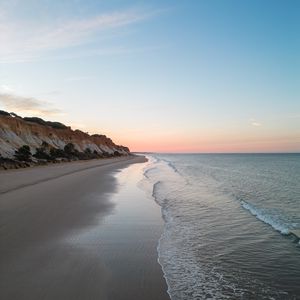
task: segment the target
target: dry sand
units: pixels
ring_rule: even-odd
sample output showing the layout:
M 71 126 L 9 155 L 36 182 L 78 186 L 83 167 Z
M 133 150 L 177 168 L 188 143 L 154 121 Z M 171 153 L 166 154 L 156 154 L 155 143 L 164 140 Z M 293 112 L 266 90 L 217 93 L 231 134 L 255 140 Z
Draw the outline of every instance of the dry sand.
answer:
M 38 300 L 47 299 L 101 299 L 169 299 L 161 269 L 157 262 L 156 246 L 162 228 L 152 220 L 147 223 L 133 222 L 129 224 L 115 213 L 116 203 L 110 200 L 114 195 L 118 195 L 118 187 L 115 176 L 116 171 L 133 163 L 146 161 L 142 156 L 64 164 L 27 169 L 0 172 L 0 298 L 5 300 L 22 299 Z M 114 212 L 114 223 L 105 227 L 105 219 Z
M 125 157 L 102 159 L 97 160 L 79 161 L 70 162 L 55 164 L 51 164 L 44 166 L 37 166 L 30 168 L 22 169 L 4 170 L 0 170 L 0 194 L 17 189 L 23 187 L 36 184 L 50 179 L 54 179 L 70 174 L 82 171 L 82 170 L 95 168 L 107 165 L 111 166 L 119 164 L 121 162 L 125 162 L 129 163 L 132 159 L 132 162 L 136 162 L 137 156 L 123 156 Z M 141 159 L 140 157 L 137 159 Z

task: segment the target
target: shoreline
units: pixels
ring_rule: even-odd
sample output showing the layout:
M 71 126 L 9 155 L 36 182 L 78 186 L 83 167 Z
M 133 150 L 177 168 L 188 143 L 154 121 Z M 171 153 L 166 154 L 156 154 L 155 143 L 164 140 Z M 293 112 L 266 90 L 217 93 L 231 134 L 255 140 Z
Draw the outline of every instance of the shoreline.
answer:
M 22 169 L 30 168 L 43 167 L 59 164 L 64 164 L 80 162 L 89 162 L 94 160 L 94 161 L 106 159 L 114 159 L 122 157 L 135 156 L 139 156 L 131 153 L 126 154 L 128 155 L 120 155 L 100 156 L 98 155 L 93 157 L 85 158 L 67 158 L 63 157 L 51 159 L 52 160 L 42 159 L 38 159 L 34 157 L 31 157 L 31 159 L 27 161 L 22 161 L 6 157 L 2 157 L 0 153 L 0 172 L 5 171 L 17 170 Z
M 36 184 L 46 181 L 54 179 L 74 173 L 89 169 L 101 167 L 107 165 L 111 165 L 116 164 L 120 162 L 129 162 L 135 159 L 146 161 L 145 156 L 135 155 L 128 156 L 124 156 L 115 158 L 104 158 L 95 160 L 83 160 L 67 162 L 63 162 L 55 164 L 40 165 L 36 165 L 32 167 L 16 169 L 0 170 L 0 180 L 1 184 L 0 189 L 0 195 L 17 189 Z
M 151 202 L 140 203 L 143 192 L 136 196 L 136 204 L 131 206 L 132 197 L 139 191 L 133 189 L 136 185 L 136 179 L 132 174 L 143 166 L 138 163 L 146 162 L 146 157 L 136 156 L 137 157 L 100 160 L 101 164 L 94 161 L 41 167 L 0 172 L 0 178 L 2 192 L 0 202 L 0 233 L 1 237 L 0 258 L 0 287 L 2 297 L 6 299 L 65 299 L 133 299 L 135 294 L 146 299 L 168 299 L 166 284 L 161 269 L 158 264 L 156 247 L 162 226 L 151 219 L 148 224 L 143 223 L 147 215 L 140 215 L 144 205 L 157 205 Z M 124 176 L 120 186 L 118 176 Z M 142 218 L 142 223 L 134 221 Z M 9 184 L 12 179 L 16 180 Z

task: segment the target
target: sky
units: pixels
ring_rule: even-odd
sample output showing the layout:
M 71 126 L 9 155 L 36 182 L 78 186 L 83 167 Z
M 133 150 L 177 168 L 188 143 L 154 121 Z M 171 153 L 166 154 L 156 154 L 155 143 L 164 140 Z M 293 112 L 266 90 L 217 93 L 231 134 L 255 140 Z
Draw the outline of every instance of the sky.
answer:
M 0 109 L 16 113 L 22 116 L 37 116 L 47 120 L 59 121 L 85 132 L 105 134 L 113 139 L 116 143 L 126 145 L 133 151 L 180 152 L 300 152 L 300 1 L 252 0 L 128 1 L 106 0 L 0 0 Z

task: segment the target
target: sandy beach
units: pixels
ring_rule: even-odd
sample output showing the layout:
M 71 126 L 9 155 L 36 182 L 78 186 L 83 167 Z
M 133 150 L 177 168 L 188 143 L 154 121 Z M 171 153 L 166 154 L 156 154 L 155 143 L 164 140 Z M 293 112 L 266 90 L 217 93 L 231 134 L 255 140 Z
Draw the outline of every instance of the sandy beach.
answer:
M 128 156 L 128 157 L 62 164 L 18 170 L 0 172 L 0 295 L 1 299 L 102 299 L 168 299 L 167 288 L 157 257 L 156 247 L 162 230 L 162 222 L 158 206 L 144 195 L 137 185 L 145 157 Z

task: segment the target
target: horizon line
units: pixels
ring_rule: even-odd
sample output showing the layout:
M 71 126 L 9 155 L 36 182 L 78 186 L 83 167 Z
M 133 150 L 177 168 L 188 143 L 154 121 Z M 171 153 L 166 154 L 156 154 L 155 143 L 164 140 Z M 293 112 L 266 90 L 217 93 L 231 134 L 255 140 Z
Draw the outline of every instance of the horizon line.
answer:
M 133 151 L 130 153 L 143 154 L 300 154 L 300 150 L 299 152 L 168 152 L 144 151 Z

